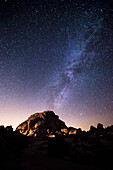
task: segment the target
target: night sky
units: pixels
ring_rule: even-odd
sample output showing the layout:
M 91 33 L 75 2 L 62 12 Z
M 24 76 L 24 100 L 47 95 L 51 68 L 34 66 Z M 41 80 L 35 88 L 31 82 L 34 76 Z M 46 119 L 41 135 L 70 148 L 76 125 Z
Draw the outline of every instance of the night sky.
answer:
M 48 110 L 52 110 L 69 126 L 79 127 L 86 130 L 92 125 L 96 126 L 97 123 L 103 123 L 104 127 L 113 124 L 113 9 L 111 5 L 112 0 L 61 0 L 1 0 L 0 3 L 0 124 L 7 125 L 11 124 L 14 128 L 23 121 L 27 119 L 32 113 Z

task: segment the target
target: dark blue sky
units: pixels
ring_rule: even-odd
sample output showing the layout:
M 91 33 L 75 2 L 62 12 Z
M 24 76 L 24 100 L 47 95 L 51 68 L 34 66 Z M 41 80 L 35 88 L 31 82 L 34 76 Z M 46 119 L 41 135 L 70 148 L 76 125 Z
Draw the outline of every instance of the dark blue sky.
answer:
M 91 0 L 93 1 L 55 0 L 51 1 L 45 0 L 40 1 L 32 0 L 6 0 L 0 2 L 0 116 L 1 114 L 0 124 L 11 124 L 15 127 L 22 121 L 35 112 L 38 112 L 46 110 L 53 110 L 57 114 L 65 121 L 67 125 L 88 129 L 91 124 L 95 125 L 99 122 L 103 123 L 105 126 L 113 124 L 113 11 L 110 0 L 105 1 Z

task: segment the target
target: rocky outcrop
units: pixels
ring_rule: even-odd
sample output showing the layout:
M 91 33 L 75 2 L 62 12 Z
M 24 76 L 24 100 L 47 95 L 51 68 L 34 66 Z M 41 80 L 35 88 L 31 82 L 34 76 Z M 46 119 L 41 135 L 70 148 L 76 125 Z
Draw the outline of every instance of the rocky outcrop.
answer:
M 16 131 L 18 131 L 23 134 L 29 136 L 45 137 L 46 136 L 52 133 L 52 134 L 56 132 L 54 131 L 60 131 L 60 129 L 67 128 L 67 127 L 64 122 L 60 120 L 58 116 L 52 111 L 45 111 L 41 113 L 36 113 L 32 115 L 25 121 L 19 125 L 16 129 Z

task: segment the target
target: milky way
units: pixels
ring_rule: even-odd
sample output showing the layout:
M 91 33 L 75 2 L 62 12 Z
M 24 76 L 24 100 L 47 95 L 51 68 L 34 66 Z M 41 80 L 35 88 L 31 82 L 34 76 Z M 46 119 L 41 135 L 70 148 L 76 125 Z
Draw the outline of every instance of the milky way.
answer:
M 61 1 L 45 1 L 25 0 L 27 1 L 18 0 L 14 2 L 9 0 L 4 0 L 0 5 L 0 106 L 1 124 L 12 124 L 15 126 L 25 119 L 31 114 L 35 112 L 47 110 L 52 110 L 59 114 L 60 118 L 67 122 L 66 124 L 85 129 L 88 129 L 91 124 L 96 125 L 99 121 L 105 125 L 113 124 L 113 73 L 113 22 L 113 12 L 111 6 L 111 1 L 81 1 L 67 0 Z
M 100 14 L 100 13 L 104 13 L 102 9 L 99 9 L 99 10 L 100 17 L 97 15 L 97 11 L 93 12 L 89 10 L 89 13 L 85 11 L 82 15 L 78 16 L 80 21 L 81 21 L 81 25 L 80 26 L 76 25 L 77 22 L 75 17 L 75 22 L 73 26 L 72 31 L 74 31 L 76 35 L 72 40 L 71 36 L 72 32 L 68 32 L 67 33 L 67 38 L 69 42 L 69 47 L 68 45 L 69 50 L 64 63 L 64 67 L 61 71 L 59 76 L 61 77 L 57 80 L 56 78 L 56 87 L 54 84 L 53 89 L 54 101 L 53 103 L 55 107 L 63 106 L 63 101 L 70 96 L 71 91 L 75 90 L 77 94 L 78 87 L 76 87 L 78 82 L 82 80 L 82 85 L 81 85 L 84 89 L 84 84 L 87 79 L 91 79 L 91 76 L 95 75 L 95 79 L 94 81 L 93 79 L 91 83 L 95 86 L 94 84 L 96 80 L 100 75 L 98 75 L 99 73 L 98 69 L 102 70 L 101 69 L 100 67 L 106 63 L 103 62 L 109 62 L 109 58 L 110 58 L 109 54 L 112 54 L 112 49 L 109 49 L 111 44 L 111 39 L 107 41 L 107 43 L 105 47 L 104 44 L 105 42 L 102 41 L 103 37 L 104 38 L 102 34 L 103 34 L 103 28 L 104 20 L 103 15 Z M 69 27 L 68 26 L 68 31 L 69 31 Z M 86 77 L 86 80 L 83 78 Z M 77 31 L 76 29 L 77 26 Z

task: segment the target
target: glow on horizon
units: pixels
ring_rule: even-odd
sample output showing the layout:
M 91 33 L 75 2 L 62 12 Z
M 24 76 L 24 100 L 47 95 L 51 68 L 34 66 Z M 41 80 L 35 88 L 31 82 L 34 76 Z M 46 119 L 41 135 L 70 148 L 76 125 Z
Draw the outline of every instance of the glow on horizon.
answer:
M 51 110 L 53 109 L 46 109 L 36 110 L 32 108 L 28 108 L 24 109 L 21 108 L 21 110 L 17 109 L 13 110 L 14 109 L 9 110 L 8 107 L 6 110 L 2 110 L 2 112 L 0 112 L 1 117 L 0 124 L 1 125 L 7 126 L 12 125 L 12 126 L 14 129 L 15 130 L 18 125 L 24 121 L 28 119 L 29 116 L 35 113 L 42 112 L 47 110 Z M 91 125 L 95 126 L 96 127 L 98 123 L 102 123 L 104 126 L 105 127 L 109 126 L 111 125 L 110 121 L 108 125 L 108 117 L 104 118 L 104 120 L 101 119 L 101 116 L 99 119 L 99 115 L 95 121 L 94 118 L 94 117 L 89 118 L 85 119 L 87 118 L 84 119 L 84 115 L 78 116 L 77 115 L 77 114 L 70 117 L 69 114 L 66 118 L 65 113 L 63 115 L 63 112 L 59 114 L 58 111 L 57 111 L 52 110 L 56 113 L 55 114 L 59 116 L 59 120 L 60 119 L 66 123 L 67 127 L 71 126 L 77 128 L 81 128 L 83 130 L 87 130 L 85 131 L 89 130 Z M 3 113 L 4 111 L 4 115 Z

